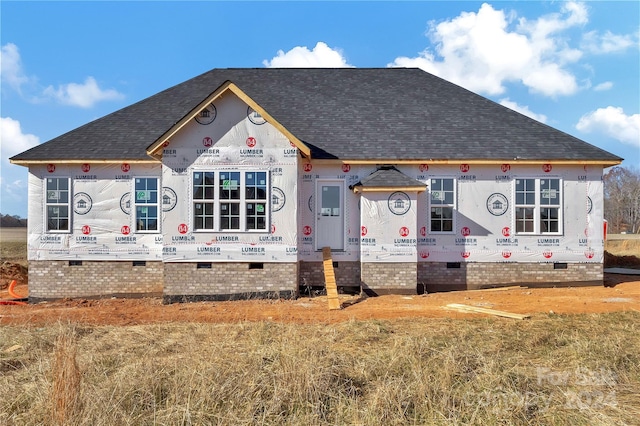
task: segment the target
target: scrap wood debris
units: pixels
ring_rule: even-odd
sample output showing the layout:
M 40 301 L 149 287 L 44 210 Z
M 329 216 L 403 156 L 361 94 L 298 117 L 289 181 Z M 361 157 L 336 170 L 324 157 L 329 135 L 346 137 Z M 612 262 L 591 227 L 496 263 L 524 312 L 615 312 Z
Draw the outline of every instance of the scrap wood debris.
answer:
M 513 313 L 497 310 L 478 307 L 454 303 L 446 305 L 446 308 L 456 310 L 461 312 L 476 313 L 484 313 L 486 314 L 504 317 L 516 319 L 525 319 L 530 317 L 530 315 Z

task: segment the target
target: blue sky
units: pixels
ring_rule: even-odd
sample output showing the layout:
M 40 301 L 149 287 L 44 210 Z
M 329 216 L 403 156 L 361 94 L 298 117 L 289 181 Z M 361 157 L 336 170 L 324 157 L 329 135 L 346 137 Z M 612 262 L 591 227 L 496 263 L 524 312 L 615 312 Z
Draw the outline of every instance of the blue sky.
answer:
M 233 67 L 347 66 L 358 67 L 417 66 L 624 158 L 623 166 L 640 167 L 640 2 L 536 2 L 532 1 L 454 2 L 239 2 L 123 2 L 42 2 L 0 1 L 1 89 L 0 213 L 27 216 L 27 168 L 8 164 L 9 157 L 211 69 Z

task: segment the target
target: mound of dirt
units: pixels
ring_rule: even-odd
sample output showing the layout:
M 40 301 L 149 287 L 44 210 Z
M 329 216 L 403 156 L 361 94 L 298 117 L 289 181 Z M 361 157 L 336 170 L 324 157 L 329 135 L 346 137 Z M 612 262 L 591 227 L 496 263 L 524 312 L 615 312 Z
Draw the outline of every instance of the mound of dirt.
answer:
M 17 263 L 4 261 L 0 265 L 0 290 L 7 288 L 9 284 L 12 280 L 16 280 L 18 284 L 26 284 L 28 281 L 28 269 L 25 267 Z
M 617 256 L 605 251 L 604 258 L 604 268 L 621 267 L 626 267 L 636 269 L 640 269 L 640 257 L 636 256 L 629 255 L 625 256 Z

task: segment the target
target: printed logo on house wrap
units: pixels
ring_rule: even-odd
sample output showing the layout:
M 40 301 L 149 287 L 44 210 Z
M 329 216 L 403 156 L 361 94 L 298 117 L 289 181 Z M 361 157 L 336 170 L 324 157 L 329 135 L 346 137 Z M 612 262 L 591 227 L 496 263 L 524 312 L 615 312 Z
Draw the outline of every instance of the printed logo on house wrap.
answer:
M 590 214 L 592 210 L 593 206 L 593 202 L 591 198 L 588 195 L 587 197 L 587 214 Z
M 91 210 L 92 206 L 92 199 L 88 194 L 83 192 L 78 192 L 74 197 L 74 213 L 81 215 L 87 214 Z
M 123 212 L 128 215 L 130 214 L 131 210 L 131 202 L 130 197 L 131 199 L 130 193 L 126 193 L 121 196 L 120 201 L 120 207 Z
M 261 125 L 266 123 L 266 121 L 259 113 L 254 110 L 249 106 L 247 110 L 247 116 L 252 123 L 257 125 Z
M 168 187 L 163 187 L 162 196 L 162 211 L 167 212 L 173 210 L 177 204 L 177 200 L 178 198 L 176 192 L 172 188 Z
M 411 206 L 411 201 L 409 197 L 405 192 L 398 191 L 391 194 L 388 199 L 388 207 L 391 212 L 396 215 L 402 215 L 406 214 L 409 210 Z
M 286 198 L 284 193 L 281 189 L 277 187 L 272 188 L 271 202 L 272 208 L 272 212 L 276 212 L 282 209 L 286 202 Z
M 486 204 L 488 210 L 492 215 L 496 216 L 500 216 L 506 213 L 508 209 L 508 201 L 507 197 L 500 193 L 492 193 L 488 198 Z
M 217 111 L 214 105 L 211 103 L 197 115 L 196 115 L 195 119 L 199 124 L 206 125 L 212 123 L 215 119 L 217 115 Z

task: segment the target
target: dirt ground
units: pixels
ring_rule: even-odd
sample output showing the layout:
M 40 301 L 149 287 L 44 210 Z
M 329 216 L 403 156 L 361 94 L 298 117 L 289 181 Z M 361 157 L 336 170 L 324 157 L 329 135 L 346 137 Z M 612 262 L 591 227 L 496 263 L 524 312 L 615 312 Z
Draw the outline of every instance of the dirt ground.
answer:
M 332 323 L 353 320 L 411 318 L 461 318 L 484 317 L 488 315 L 463 313 L 445 308 L 447 304 L 456 303 L 534 316 L 550 314 L 595 313 L 632 310 L 640 312 L 640 275 L 605 274 L 605 286 L 560 288 L 516 288 L 436 293 L 417 296 L 403 296 L 395 295 L 369 298 L 341 295 L 342 310 L 329 311 L 326 297 L 302 297 L 296 300 L 253 300 L 245 301 L 184 303 L 163 305 L 160 298 L 80 300 L 67 300 L 19 306 L 0 305 L 0 324 L 39 326 L 60 322 L 68 322 L 97 325 L 127 325 L 172 322 L 194 322 L 221 323 L 247 321 L 272 321 L 296 323 Z M 14 294 L 27 296 L 29 290 L 24 279 L 14 289 Z M 8 288 L 0 289 L 0 299 L 10 299 Z

